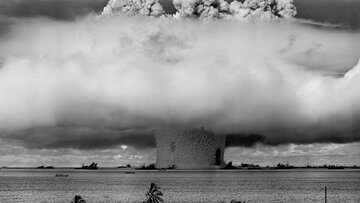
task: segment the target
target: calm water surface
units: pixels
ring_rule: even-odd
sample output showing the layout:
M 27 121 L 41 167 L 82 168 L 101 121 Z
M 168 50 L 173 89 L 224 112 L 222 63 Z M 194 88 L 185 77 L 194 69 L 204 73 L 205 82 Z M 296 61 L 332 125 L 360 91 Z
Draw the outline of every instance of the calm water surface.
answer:
M 209 171 L 138 171 L 134 174 L 126 174 L 121 170 L 99 170 L 95 171 L 55 169 L 51 170 L 31 169 L 0 169 L 0 202 L 31 202 L 70 202 L 76 193 L 80 195 L 89 203 L 108 202 L 141 202 L 146 199 L 145 194 L 151 182 L 157 183 L 163 191 L 166 202 L 229 202 L 233 199 L 249 202 L 324 202 L 324 186 L 328 187 L 328 202 L 360 202 L 360 170 L 284 170 L 267 170 Z M 55 173 L 68 174 L 70 177 L 55 177 Z

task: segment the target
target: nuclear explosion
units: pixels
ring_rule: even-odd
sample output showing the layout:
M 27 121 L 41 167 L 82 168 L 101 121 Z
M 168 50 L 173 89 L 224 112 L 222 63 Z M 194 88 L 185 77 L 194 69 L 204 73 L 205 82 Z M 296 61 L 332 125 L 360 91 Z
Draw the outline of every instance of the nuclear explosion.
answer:
M 293 0 L 249 0 L 241 1 L 235 0 L 230 2 L 223 0 L 173 0 L 173 5 L 177 12 L 173 14 L 166 13 L 159 0 L 110 0 L 103 10 L 102 15 L 105 16 L 113 15 L 118 16 L 145 16 L 172 19 L 221 19 L 245 21 L 258 20 L 266 20 L 282 18 L 291 18 L 296 15 L 297 11 Z M 158 130 L 155 134 L 155 138 L 157 153 L 156 168 L 175 168 L 180 169 L 220 167 L 224 165 L 225 136 L 221 136 L 215 135 L 212 131 L 202 128 L 198 129 L 164 129 Z
M 294 4 L 294 0 L 249 0 L 241 1 L 235 0 L 230 3 L 224 0 L 173 0 L 173 5 L 177 11 L 174 15 L 167 14 L 158 0 L 110 0 L 107 5 L 103 10 L 102 15 L 117 15 L 136 16 L 136 15 L 157 17 L 180 18 L 216 19 L 231 19 L 238 20 L 261 19 L 291 18 L 296 15 L 297 12 Z
M 205 168 L 217 168 L 224 165 L 224 159 L 225 137 L 223 136 L 215 135 L 212 131 L 201 128 L 199 129 L 190 129 L 186 130 L 180 129 L 158 129 L 155 135 L 155 140 L 157 152 L 156 167 L 159 168 L 194 169 Z

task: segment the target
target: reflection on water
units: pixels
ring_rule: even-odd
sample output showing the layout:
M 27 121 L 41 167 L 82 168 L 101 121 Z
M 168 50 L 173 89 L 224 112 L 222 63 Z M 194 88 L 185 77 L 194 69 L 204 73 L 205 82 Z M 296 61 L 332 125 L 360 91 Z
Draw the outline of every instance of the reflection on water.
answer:
M 151 182 L 157 183 L 163 192 L 166 202 L 229 202 L 233 199 L 242 200 L 249 202 L 324 202 L 324 186 L 328 187 L 328 202 L 360 202 L 360 170 L 288 170 L 230 171 L 138 171 L 134 174 L 127 174 L 120 170 L 101 170 L 93 171 L 56 169 L 50 170 L 0 169 L 0 202 L 70 202 L 76 193 L 80 195 L 89 202 L 143 202 L 146 198 L 145 194 Z M 69 177 L 55 177 L 56 174 L 69 174 Z

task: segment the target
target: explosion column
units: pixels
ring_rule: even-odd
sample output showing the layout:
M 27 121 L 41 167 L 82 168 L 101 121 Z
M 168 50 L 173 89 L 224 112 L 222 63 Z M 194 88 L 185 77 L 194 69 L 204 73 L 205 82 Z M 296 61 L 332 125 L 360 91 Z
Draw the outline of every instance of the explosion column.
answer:
M 199 129 L 184 130 L 166 129 L 158 129 L 155 136 L 155 140 L 157 152 L 156 168 L 171 168 L 173 167 L 179 169 L 193 169 L 216 168 L 224 165 L 224 159 L 225 137 L 215 135 L 212 131 L 208 131 L 203 128 Z

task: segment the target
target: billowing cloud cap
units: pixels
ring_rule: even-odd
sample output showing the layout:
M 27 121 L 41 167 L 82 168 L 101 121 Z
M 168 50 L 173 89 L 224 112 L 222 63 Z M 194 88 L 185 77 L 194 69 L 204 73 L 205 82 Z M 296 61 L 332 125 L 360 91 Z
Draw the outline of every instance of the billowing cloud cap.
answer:
M 159 0 L 110 0 L 106 7 L 104 7 L 102 15 L 107 15 L 111 14 L 116 15 L 125 15 L 132 16 L 137 15 L 152 16 L 156 16 L 156 17 L 160 16 L 164 14 L 164 11 L 162 6 L 159 2 Z
M 293 0 L 246 0 L 242 3 L 236 0 L 231 2 L 230 4 L 224 0 L 173 0 L 173 4 L 177 12 L 172 17 L 177 18 L 222 19 L 236 19 L 240 20 L 251 19 L 262 19 L 285 18 L 289 18 L 296 15 L 296 8 Z M 113 14 L 118 15 L 127 15 L 131 16 L 135 15 L 156 16 L 164 16 L 165 12 L 158 0 L 110 0 L 108 4 L 103 11 L 103 15 Z M 171 17 L 171 15 L 166 16 Z

